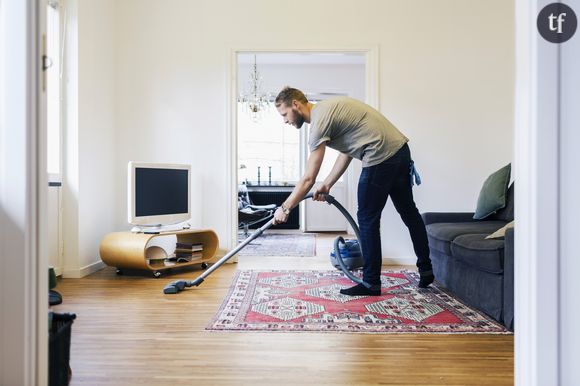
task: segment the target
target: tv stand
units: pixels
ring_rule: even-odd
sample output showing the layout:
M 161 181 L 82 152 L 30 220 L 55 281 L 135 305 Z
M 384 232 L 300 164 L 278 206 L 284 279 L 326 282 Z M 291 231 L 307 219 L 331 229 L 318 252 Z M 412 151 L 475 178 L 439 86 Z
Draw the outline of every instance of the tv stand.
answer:
M 129 232 L 115 232 L 107 234 L 101 241 L 99 250 L 102 261 L 106 264 L 117 268 L 117 273 L 121 274 L 123 269 L 143 270 L 153 272 L 154 277 L 160 277 L 164 271 L 174 268 L 198 265 L 201 265 L 203 269 L 207 268 L 207 262 L 214 258 L 219 245 L 219 241 L 216 233 L 212 230 L 188 230 L 161 231 L 159 232 L 147 231 L 139 233 Z M 147 251 L 148 245 L 153 238 L 168 235 L 175 235 L 178 243 L 199 243 L 203 244 L 203 249 L 201 258 L 195 258 L 190 261 L 183 262 L 153 261 L 147 257 Z

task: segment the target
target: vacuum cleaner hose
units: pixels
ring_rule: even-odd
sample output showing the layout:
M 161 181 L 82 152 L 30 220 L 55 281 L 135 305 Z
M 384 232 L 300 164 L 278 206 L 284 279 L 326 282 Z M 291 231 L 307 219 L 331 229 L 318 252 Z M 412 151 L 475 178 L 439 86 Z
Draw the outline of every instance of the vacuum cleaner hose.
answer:
M 353 274 L 346 266 L 342 258 L 340 251 L 340 244 L 346 245 L 345 239 L 340 236 L 335 239 L 334 244 L 335 256 L 340 268 L 345 275 L 351 280 L 356 283 L 361 284 L 367 288 L 371 288 L 371 285 Z M 353 229 L 355 233 L 357 240 L 360 240 L 360 231 L 358 226 L 348 211 L 331 195 L 328 194 L 324 196 L 326 202 L 335 206 L 347 220 Z
M 267 229 L 273 225 L 273 219 L 270 219 L 267 223 L 258 229 L 248 238 L 241 243 L 235 248 L 208 269 L 197 278 L 191 281 L 183 280 L 174 281 L 166 285 L 163 292 L 166 294 L 174 294 L 183 290 L 187 287 L 198 286 L 203 282 L 205 278 L 238 252 L 242 249 L 254 239 L 258 237 Z M 361 279 L 352 274 L 345 264 L 340 253 L 339 244 L 345 244 L 345 240 L 340 236 L 335 239 L 334 246 L 337 261 L 340 268 L 346 276 L 354 282 L 361 284 L 368 288 L 372 286 Z M 356 236 L 360 241 L 360 232 L 358 226 L 352 217 L 344 207 L 330 194 L 324 194 L 325 200 L 329 205 L 334 205 L 342 214 L 347 220 L 354 230 Z M 312 198 L 313 194 L 309 192 L 302 200 Z

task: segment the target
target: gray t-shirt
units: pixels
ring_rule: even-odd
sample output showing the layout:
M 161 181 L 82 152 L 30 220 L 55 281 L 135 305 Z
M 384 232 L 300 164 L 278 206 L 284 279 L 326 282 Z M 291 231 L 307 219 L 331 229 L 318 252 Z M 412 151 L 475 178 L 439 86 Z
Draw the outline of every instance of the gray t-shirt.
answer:
M 408 140 L 400 131 L 379 112 L 366 104 L 348 97 L 333 97 L 315 104 L 311 112 L 311 124 L 309 142 L 310 151 L 314 150 L 322 143 L 327 141 L 326 145 L 340 152 L 351 156 L 362 161 L 362 166 L 366 167 L 376 165 L 393 156 Z

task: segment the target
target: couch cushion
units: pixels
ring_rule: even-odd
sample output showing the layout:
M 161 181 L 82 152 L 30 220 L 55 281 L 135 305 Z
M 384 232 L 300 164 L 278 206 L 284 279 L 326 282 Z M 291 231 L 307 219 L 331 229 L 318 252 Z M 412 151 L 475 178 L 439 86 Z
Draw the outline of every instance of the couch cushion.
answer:
M 492 233 L 506 224 L 504 221 L 475 221 L 473 222 L 443 223 L 435 223 L 427 225 L 426 228 L 429 240 L 429 247 L 445 254 L 451 255 L 450 243 L 458 236 L 466 234 L 483 234 L 487 235 Z
M 471 266 L 479 270 L 492 273 L 503 273 L 503 267 L 504 240 L 486 239 L 487 234 L 465 234 L 455 238 L 451 244 L 451 253 L 454 258 L 458 259 Z

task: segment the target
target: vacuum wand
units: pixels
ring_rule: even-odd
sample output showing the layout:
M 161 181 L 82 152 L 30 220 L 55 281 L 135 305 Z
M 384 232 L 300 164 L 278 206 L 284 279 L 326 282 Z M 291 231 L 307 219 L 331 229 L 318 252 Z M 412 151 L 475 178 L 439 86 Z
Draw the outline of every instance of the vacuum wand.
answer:
M 204 280 L 208 276 L 212 273 L 252 241 L 258 237 L 266 230 L 272 226 L 274 218 L 269 220 L 269 221 L 253 233 L 235 248 L 225 255 L 198 277 L 192 281 L 181 280 L 172 282 L 166 286 L 163 291 L 166 294 L 173 294 L 182 290 L 186 287 L 199 286 Z
M 183 280 L 174 281 L 165 286 L 163 292 L 166 294 L 174 294 L 180 292 L 186 287 L 199 286 L 204 280 L 208 276 L 216 270 L 227 261 L 235 255 L 242 249 L 255 239 L 263 234 L 263 232 L 272 226 L 274 219 L 270 219 L 269 221 L 257 230 L 235 248 L 221 258 L 208 269 L 195 279 L 191 281 Z M 344 243 L 344 238 L 340 237 L 335 240 L 335 251 L 337 260 L 342 271 L 353 281 L 364 285 L 370 287 L 367 283 L 353 275 L 346 267 L 341 257 L 339 249 L 339 242 Z M 335 200 L 333 196 L 328 194 L 324 195 L 326 203 L 336 206 L 339 210 L 347 219 L 353 228 L 358 239 L 360 239 L 359 234 L 359 228 L 354 220 L 343 206 Z M 313 194 L 309 192 L 301 201 L 305 199 L 312 198 Z

